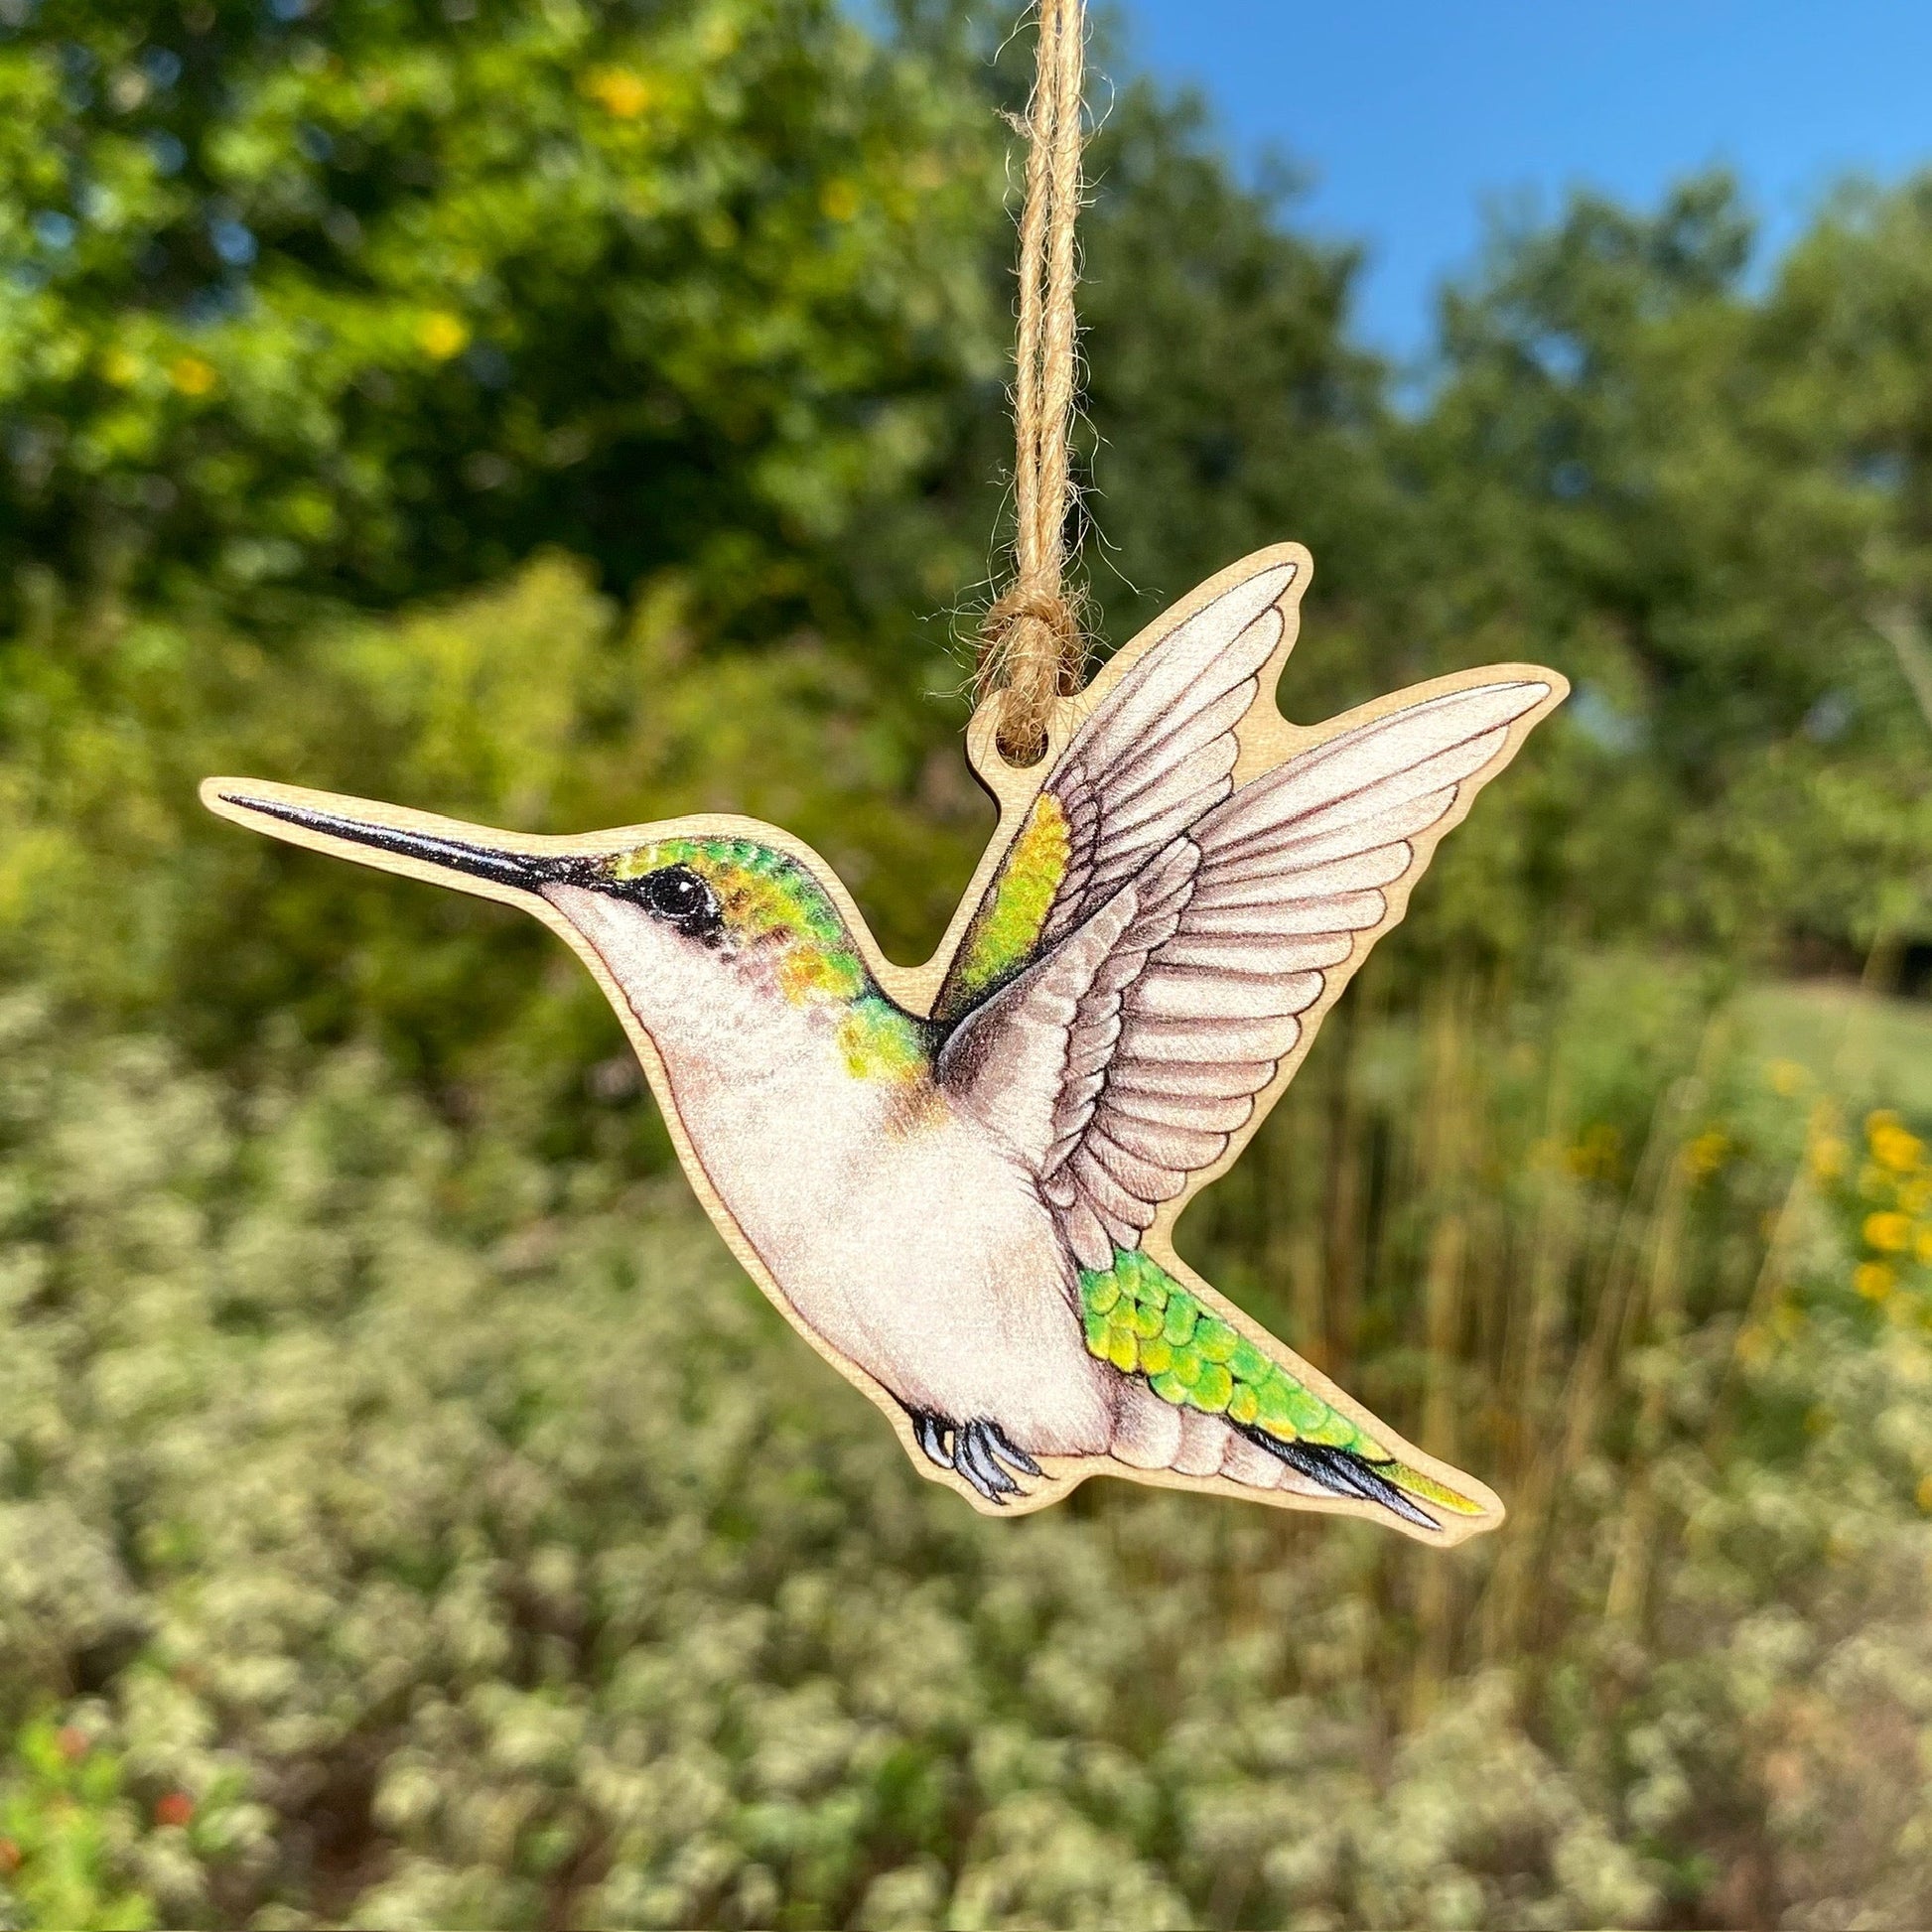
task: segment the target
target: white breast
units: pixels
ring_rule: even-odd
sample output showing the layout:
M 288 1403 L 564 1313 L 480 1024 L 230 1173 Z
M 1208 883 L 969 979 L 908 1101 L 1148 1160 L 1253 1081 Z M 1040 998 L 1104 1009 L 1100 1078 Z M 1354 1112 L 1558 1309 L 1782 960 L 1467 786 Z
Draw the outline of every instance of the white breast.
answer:
M 854 1076 L 836 1037 L 842 1008 L 790 1004 L 769 984 L 759 985 L 607 896 L 564 887 L 551 894 L 611 968 L 663 1058 L 677 1111 L 704 1177 L 802 1322 L 907 1405 L 954 1422 L 994 1419 L 1018 1446 L 1035 1454 L 1100 1453 L 1112 1430 L 1106 1372 L 1085 1353 L 1070 1263 L 1032 1174 L 982 1127 L 928 1088 Z
M 854 1077 L 845 1067 L 827 1012 L 786 1008 L 752 1015 L 700 1053 L 672 1048 L 665 1056 L 681 1118 L 706 1176 L 802 1320 L 909 1406 L 955 1421 L 996 1418 L 1014 1441 L 1035 1453 L 1087 1453 L 1105 1449 L 1112 1423 L 1100 1373 L 1083 1346 L 1069 1262 L 1032 1176 L 978 1125 L 929 1092 L 911 1097 L 894 1083 Z

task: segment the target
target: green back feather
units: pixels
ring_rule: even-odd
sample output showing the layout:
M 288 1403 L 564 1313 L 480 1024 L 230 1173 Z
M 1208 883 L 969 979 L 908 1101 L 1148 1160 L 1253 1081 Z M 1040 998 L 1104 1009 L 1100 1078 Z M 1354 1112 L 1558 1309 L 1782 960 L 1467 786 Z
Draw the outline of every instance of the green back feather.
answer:
M 1288 1443 L 1300 1441 L 1357 1453 L 1399 1488 L 1459 1514 L 1480 1515 L 1482 1507 L 1391 1455 L 1352 1421 L 1294 1378 L 1279 1363 L 1216 1314 L 1140 1250 L 1117 1250 L 1110 1269 L 1081 1271 L 1079 1279 L 1087 1349 L 1124 1373 L 1139 1374 L 1163 1401 L 1225 1418 Z

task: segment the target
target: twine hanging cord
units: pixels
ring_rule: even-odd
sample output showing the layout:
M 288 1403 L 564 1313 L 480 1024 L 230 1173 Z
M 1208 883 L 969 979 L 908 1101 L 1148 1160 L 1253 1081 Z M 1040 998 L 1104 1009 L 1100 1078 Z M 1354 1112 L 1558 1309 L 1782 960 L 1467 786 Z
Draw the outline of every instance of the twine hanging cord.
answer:
M 1010 763 L 1029 765 L 1041 757 L 1054 701 L 1080 688 L 1086 650 L 1078 614 L 1064 587 L 1066 526 L 1074 502 L 1068 454 L 1077 383 L 1075 221 L 1082 190 L 1084 19 L 1083 0 L 1038 0 L 1037 69 L 1026 124 L 1029 143 L 1025 202 L 1020 226 L 1019 319 L 1014 395 L 1016 539 L 1014 582 L 988 611 L 981 627 L 976 694 L 1002 699 L 997 745 Z

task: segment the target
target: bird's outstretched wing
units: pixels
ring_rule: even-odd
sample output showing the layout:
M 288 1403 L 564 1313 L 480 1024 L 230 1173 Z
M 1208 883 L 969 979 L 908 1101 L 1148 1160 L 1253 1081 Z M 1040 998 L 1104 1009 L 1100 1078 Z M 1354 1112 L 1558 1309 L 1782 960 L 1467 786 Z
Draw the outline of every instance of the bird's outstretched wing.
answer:
M 1171 841 L 1230 794 L 1238 748 L 1235 729 L 1256 700 L 1260 672 L 1280 642 L 1284 621 L 1277 603 L 1294 580 L 1297 564 L 1287 562 L 1264 569 L 1184 621 L 1122 677 L 1059 757 L 976 910 L 935 999 L 931 1017 L 950 1025 L 1060 943 L 1144 868 Z
M 1228 695 L 1185 713 L 1197 766 L 1182 779 L 1171 763 L 1139 783 L 1161 803 L 1109 841 L 1110 796 L 1068 783 L 1060 795 L 1082 799 L 1098 827 L 1043 911 L 1043 943 L 952 1029 L 936 1061 L 940 1084 L 1033 1167 L 1077 1266 L 1086 1347 L 1176 1409 L 1206 1411 L 1330 1494 L 1374 1503 L 1433 1533 L 1447 1516 L 1481 1516 L 1485 1505 L 1398 1455 L 1375 1432 L 1319 1393 L 1306 1366 L 1249 1338 L 1172 1276 L 1142 1243 L 1161 1210 L 1218 1163 L 1332 996 L 1388 923 L 1465 797 L 1507 757 L 1513 727 L 1554 695 L 1555 683 L 1512 675 L 1428 696 L 1335 736 L 1236 790 L 1219 706 L 1254 690 L 1253 619 L 1207 661 Z M 1081 733 L 1048 783 L 1084 769 Z M 1098 768 L 1134 779 L 1131 747 Z M 1138 823 L 1159 824 L 1159 840 L 1133 846 Z
M 1200 740 L 1189 774 L 1134 778 L 1132 750 L 1108 740 L 1107 771 L 1156 793 L 1123 832 L 1111 796 L 1069 787 L 1098 824 L 1043 914 L 1041 947 L 953 1029 L 937 1060 L 941 1084 L 1035 1168 L 1072 1253 L 1084 1270 L 1110 1269 L 1118 1252 L 1134 1250 L 1162 1206 L 1221 1157 L 1303 1035 L 1304 1018 L 1355 966 L 1427 861 L 1459 798 L 1506 751 L 1511 727 L 1552 695 L 1551 683 L 1515 678 L 1454 689 L 1383 715 L 1317 746 L 1235 791 L 1228 783 L 1233 760 L 1204 722 L 1228 716 L 1219 698 L 1173 728 Z M 1230 695 L 1254 689 L 1247 624 L 1210 660 Z M 1084 769 L 1081 733 L 1054 773 Z M 1158 840 L 1138 840 L 1139 823 L 1159 825 Z

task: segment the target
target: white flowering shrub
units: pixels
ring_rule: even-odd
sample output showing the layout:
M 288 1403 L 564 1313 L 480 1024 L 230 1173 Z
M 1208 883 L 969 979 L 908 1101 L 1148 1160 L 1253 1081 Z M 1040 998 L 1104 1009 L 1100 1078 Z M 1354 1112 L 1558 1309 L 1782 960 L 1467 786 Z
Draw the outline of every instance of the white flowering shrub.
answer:
M 405 1098 L 369 1055 L 243 1093 L 175 1066 L 156 1045 L 69 1035 L 31 999 L 0 1007 L 0 1694 L 15 1742 L 0 1778 L 0 1864 L 14 1924 L 361 1926 L 1567 1926 L 1921 1923 L 1932 1914 L 1931 1345 L 1907 1275 L 1914 1211 L 1895 1198 L 1923 1151 L 1890 1116 L 1863 1175 L 1816 1131 L 1786 1268 L 1749 1314 L 1686 1305 L 1675 1336 L 1634 1348 L 1602 1428 L 1540 1529 L 1520 1634 L 1484 1642 L 1512 1531 L 1446 1558 L 1364 1526 L 1092 1484 L 1065 1508 L 1013 1524 L 976 1516 L 918 1477 L 867 1405 L 755 1293 L 676 1185 L 537 1167 Z M 1893 1275 L 1885 1298 L 1861 1292 L 1865 1215 L 1907 1212 L 1874 1230 Z M 1456 1629 L 1432 1657 L 1431 1590 L 1452 1588 Z

